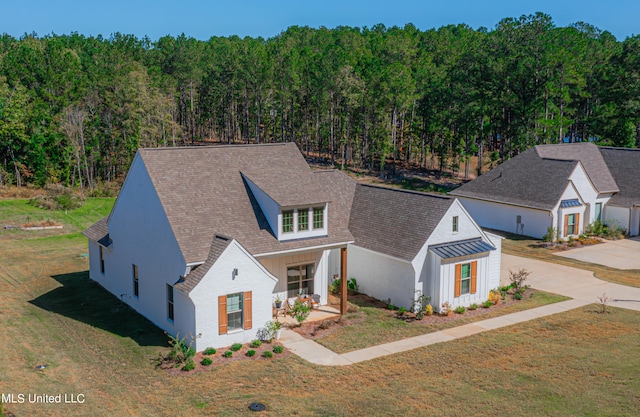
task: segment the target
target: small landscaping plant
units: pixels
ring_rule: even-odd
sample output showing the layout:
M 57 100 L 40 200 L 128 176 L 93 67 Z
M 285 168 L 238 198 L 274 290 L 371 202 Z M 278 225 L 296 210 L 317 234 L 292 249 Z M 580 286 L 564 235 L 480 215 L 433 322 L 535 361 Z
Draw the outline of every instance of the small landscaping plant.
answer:
M 468 309 L 474 311 L 472 310 L 476 310 L 478 308 L 478 304 L 476 303 L 474 303 L 470 305 Z
M 429 316 L 433 315 L 433 306 L 431 304 L 427 304 L 426 308 L 425 309 L 425 315 Z
M 305 303 L 299 300 L 296 300 L 292 309 L 292 315 L 300 325 L 307 319 L 311 311 L 311 307 Z
M 466 312 L 466 308 L 463 306 L 459 306 L 454 309 L 455 313 L 460 314 L 464 314 Z
M 491 300 L 487 300 L 482 304 L 483 308 L 489 308 L 494 305 L 492 301 Z
M 489 301 L 491 301 L 493 305 L 495 305 L 499 304 L 502 298 L 500 291 L 493 289 L 495 290 L 490 290 L 489 295 Z
M 170 352 L 167 355 L 163 360 L 167 362 L 174 362 L 177 367 L 184 364 L 192 358 L 196 353 L 192 346 L 195 339 L 191 336 L 189 342 L 187 342 L 188 337 L 186 336 L 180 338 L 178 334 L 174 337 L 165 332 L 169 339 Z
M 440 314 L 442 316 L 448 316 L 451 314 L 452 310 L 450 305 L 449 302 L 444 302 L 441 307 Z
M 250 345 L 252 348 L 256 348 L 261 346 L 262 344 L 263 343 L 259 340 L 253 340 Z
M 256 353 L 256 351 L 252 349 L 246 352 L 246 356 L 251 357 L 255 355 Z
M 284 352 L 284 350 L 283 346 L 279 345 L 277 345 L 273 347 L 273 352 L 277 354 L 280 354 Z
M 190 371 L 194 369 L 195 369 L 195 363 L 192 358 L 189 358 L 181 369 L 183 370 L 181 371 Z
M 206 366 L 210 366 L 212 363 L 213 362 L 211 358 L 207 357 L 205 357 L 201 362 L 202 365 Z
M 263 357 L 267 358 L 271 358 L 273 357 L 273 353 L 270 351 L 264 351 L 262 355 Z
M 228 350 L 224 352 L 223 355 L 226 358 L 231 358 L 233 354 L 234 353 L 230 350 Z
M 206 355 L 213 355 L 217 352 L 215 348 L 211 347 L 207 347 L 204 351 L 203 353 Z
M 239 343 L 235 343 L 230 347 L 231 351 L 238 351 L 242 348 L 242 344 Z
M 602 314 L 608 313 L 608 303 L 613 299 L 605 294 L 607 293 L 603 293 L 601 296 L 597 297 L 599 308 L 600 308 L 599 313 Z

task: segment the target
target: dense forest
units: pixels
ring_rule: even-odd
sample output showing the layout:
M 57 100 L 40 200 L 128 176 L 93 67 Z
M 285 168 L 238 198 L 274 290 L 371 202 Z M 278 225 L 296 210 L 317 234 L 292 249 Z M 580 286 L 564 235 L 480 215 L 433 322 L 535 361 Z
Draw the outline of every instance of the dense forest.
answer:
M 437 169 L 452 169 L 477 154 L 479 166 L 465 169 L 480 172 L 483 159 L 506 159 L 535 144 L 593 140 L 614 146 L 637 147 L 640 142 L 640 36 L 621 40 L 584 22 L 557 28 L 549 15 L 539 14 L 502 20 L 493 30 L 457 25 L 422 31 L 410 24 L 403 27 L 328 28 L 291 27 L 274 38 L 211 37 L 207 42 L 184 36 L 166 36 L 155 41 L 117 33 L 108 38 L 79 35 L 25 35 L 18 40 L 6 34 L 0 37 L 0 186 L 55 183 L 92 188 L 99 182 L 123 178 L 138 147 L 198 145 L 205 143 L 255 143 L 295 141 L 306 154 L 322 157 L 337 165 L 381 171 L 404 161 L 418 167 L 437 159 Z

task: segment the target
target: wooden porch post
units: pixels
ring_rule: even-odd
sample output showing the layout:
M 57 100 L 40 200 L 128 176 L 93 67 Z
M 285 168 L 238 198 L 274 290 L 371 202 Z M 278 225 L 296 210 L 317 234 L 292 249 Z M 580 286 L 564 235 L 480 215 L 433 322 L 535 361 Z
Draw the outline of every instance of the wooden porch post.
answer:
M 341 286 L 340 293 L 340 311 L 341 315 L 347 315 L 347 252 L 347 247 L 340 249 L 340 282 Z

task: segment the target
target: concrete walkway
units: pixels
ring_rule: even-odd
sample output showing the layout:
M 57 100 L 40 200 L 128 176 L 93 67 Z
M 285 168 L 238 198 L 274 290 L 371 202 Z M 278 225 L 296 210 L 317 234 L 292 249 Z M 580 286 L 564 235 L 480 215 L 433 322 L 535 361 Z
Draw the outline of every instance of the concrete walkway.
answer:
M 524 268 L 531 272 L 528 282 L 532 287 L 542 290 L 572 297 L 572 300 L 548 305 L 427 334 L 404 339 L 342 354 L 335 353 L 312 340 L 308 339 L 289 329 L 283 329 L 280 342 L 291 351 L 311 363 L 327 366 L 344 366 L 439 343 L 453 340 L 479 333 L 566 311 L 596 302 L 598 297 L 604 293 L 613 298 L 609 305 L 617 307 L 626 308 L 640 311 L 640 289 L 605 282 L 595 278 L 591 272 L 574 268 L 503 254 L 501 276 L 504 280 L 508 280 L 509 270 L 515 271 Z
M 586 262 L 593 263 L 623 270 L 640 269 L 640 238 L 630 238 L 610 241 L 606 241 L 600 244 L 571 249 L 565 251 L 555 252 L 554 255 L 570 258 Z

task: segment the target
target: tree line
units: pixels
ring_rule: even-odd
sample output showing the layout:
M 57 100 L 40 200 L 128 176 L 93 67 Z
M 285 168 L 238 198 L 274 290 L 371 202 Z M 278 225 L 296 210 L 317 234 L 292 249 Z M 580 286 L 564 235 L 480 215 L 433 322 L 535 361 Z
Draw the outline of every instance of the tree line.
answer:
M 106 38 L 78 34 L 38 36 L 30 33 L 18 39 L 5 34 L 0 37 L 0 184 L 55 183 L 92 188 L 98 183 L 123 177 L 138 147 L 195 145 L 214 141 L 226 143 L 257 143 L 295 141 L 306 154 L 323 157 L 338 165 L 383 171 L 401 162 L 423 167 L 437 160 L 436 170 L 455 169 L 475 155 L 479 166 L 465 169 L 480 172 L 486 159 L 503 160 L 537 144 L 592 140 L 615 146 L 636 147 L 640 144 L 640 36 L 618 41 L 612 34 L 584 23 L 557 28 L 549 15 L 540 14 L 504 19 L 493 30 L 457 25 L 422 31 L 410 24 L 403 27 L 333 28 L 292 27 L 272 38 L 212 37 L 206 42 L 185 36 L 165 36 L 156 41 L 118 33 Z

